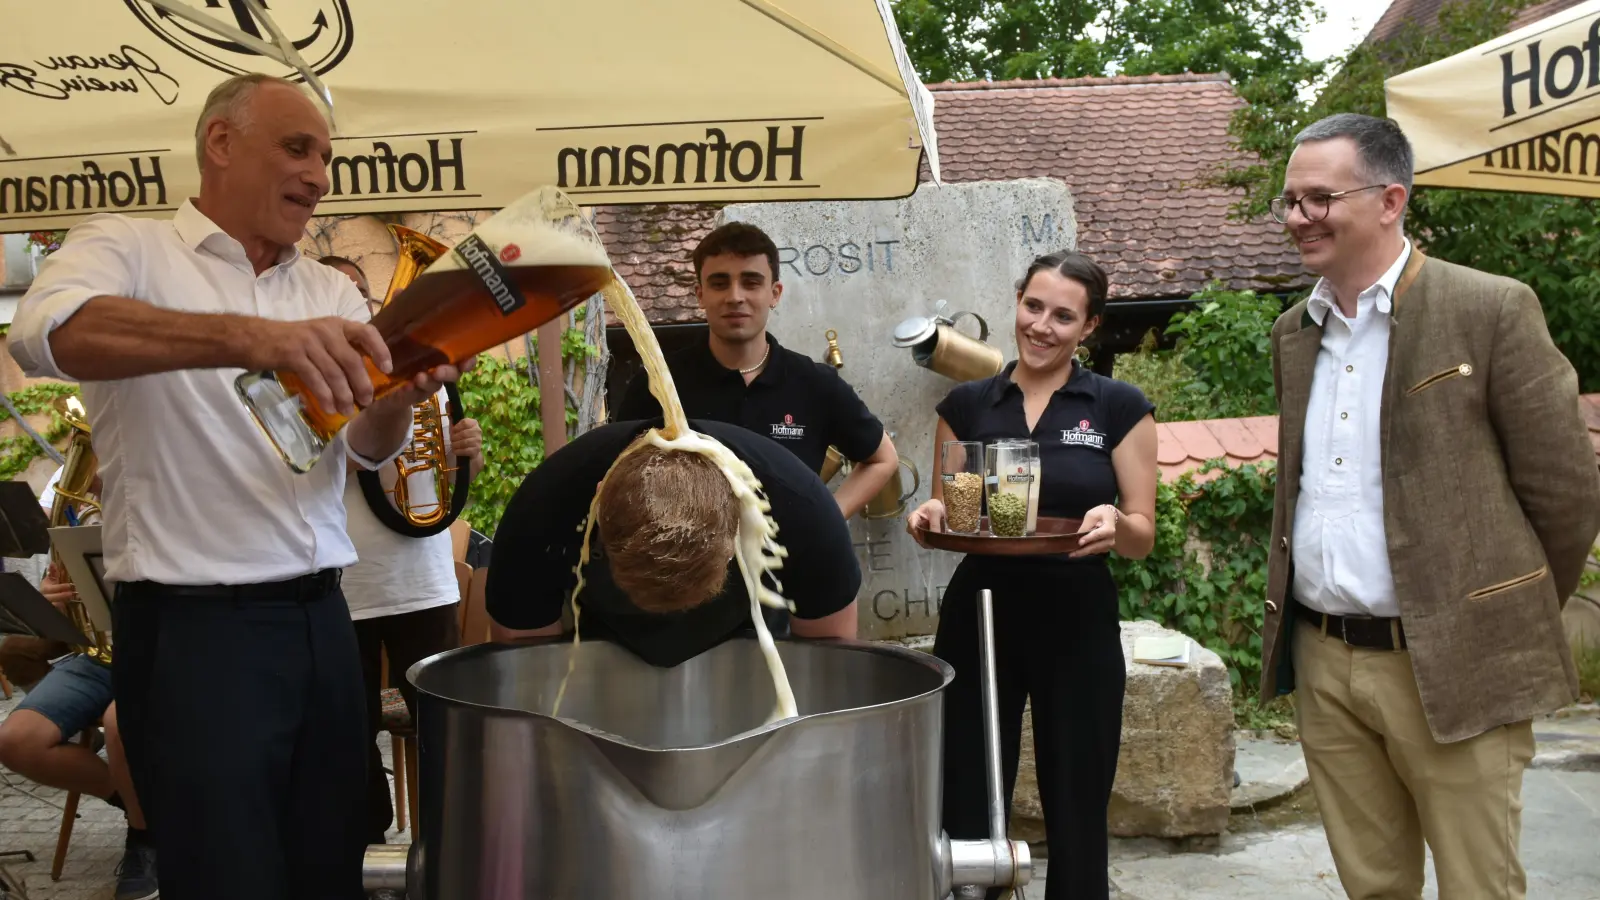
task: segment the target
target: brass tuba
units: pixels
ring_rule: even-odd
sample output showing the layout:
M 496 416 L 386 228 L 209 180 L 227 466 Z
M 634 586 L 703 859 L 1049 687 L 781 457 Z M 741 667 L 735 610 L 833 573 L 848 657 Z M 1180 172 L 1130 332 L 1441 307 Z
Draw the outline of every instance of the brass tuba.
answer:
M 77 396 L 64 396 L 53 402 L 55 410 L 70 428 L 71 434 L 60 475 L 55 486 L 49 523 L 53 527 L 76 525 L 85 517 L 101 510 L 92 490 L 98 466 L 91 439 L 91 430 L 84 407 Z M 107 665 L 111 664 L 111 643 L 108 635 L 96 628 L 82 600 L 75 598 L 67 602 L 67 614 L 75 628 L 90 638 L 91 643 L 85 647 L 85 654 Z M 52 547 L 51 562 L 59 566 L 61 562 L 59 553 Z
M 471 475 L 466 458 L 458 458 L 454 467 L 446 456 L 445 418 L 436 394 L 415 406 L 411 443 L 394 462 L 397 477 L 393 490 L 385 490 L 377 472 L 361 471 L 356 474 L 364 496 L 377 518 L 392 530 L 409 537 L 428 537 L 447 529 L 459 515 L 467 499 Z M 404 226 L 391 224 L 387 226 L 398 244 L 398 261 L 381 306 L 386 306 L 448 248 L 437 240 Z M 436 500 L 417 502 L 411 497 L 409 477 L 431 471 Z M 458 388 L 447 384 L 450 421 L 459 421 L 463 416 Z

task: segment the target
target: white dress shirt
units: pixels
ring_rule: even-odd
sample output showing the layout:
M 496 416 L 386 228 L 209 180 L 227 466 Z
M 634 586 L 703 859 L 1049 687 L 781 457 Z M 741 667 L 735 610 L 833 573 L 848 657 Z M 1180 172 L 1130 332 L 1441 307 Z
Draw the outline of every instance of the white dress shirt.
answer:
M 1307 305 L 1307 312 L 1323 329 L 1305 423 L 1300 490 L 1293 526 L 1294 598 L 1311 609 L 1335 615 L 1399 617 L 1389 558 L 1383 512 L 1380 422 L 1390 337 L 1393 292 L 1412 251 L 1408 240 L 1400 255 L 1378 281 L 1358 295 L 1354 319 L 1342 315 L 1327 279 L 1319 280 Z
M 341 585 L 353 619 L 357 620 L 415 612 L 460 601 L 460 588 L 455 572 L 452 535 L 447 530 L 423 539 L 401 535 L 383 524 L 369 507 L 357 478 L 348 478 L 345 493 L 348 533 L 358 551 L 359 561 L 344 571 Z M 430 469 L 407 476 L 407 487 L 415 505 L 432 503 L 438 498 Z M 438 392 L 446 458 L 452 459 L 446 391 Z M 377 471 L 384 490 L 392 491 L 399 477 L 396 465 L 384 465 Z
M 243 584 L 281 580 L 354 563 L 357 554 L 346 532 L 342 498 L 347 454 L 369 468 L 378 464 L 350 454 L 342 431 L 312 471 L 298 476 L 284 463 L 241 402 L 233 387 L 240 368 L 188 370 L 81 384 L 103 482 L 103 541 L 109 582 L 149 580 L 171 584 Z M 193 313 L 240 314 L 284 321 L 337 315 L 364 322 L 370 318 L 364 299 L 344 274 L 286 250 L 276 265 L 257 276 L 244 248 L 187 201 L 170 221 L 95 214 L 72 229 L 62 247 L 45 260 L 17 311 L 9 336 L 10 351 L 27 375 L 73 380 L 56 365 L 49 335 L 90 299 L 107 295 L 131 297 L 161 308 Z

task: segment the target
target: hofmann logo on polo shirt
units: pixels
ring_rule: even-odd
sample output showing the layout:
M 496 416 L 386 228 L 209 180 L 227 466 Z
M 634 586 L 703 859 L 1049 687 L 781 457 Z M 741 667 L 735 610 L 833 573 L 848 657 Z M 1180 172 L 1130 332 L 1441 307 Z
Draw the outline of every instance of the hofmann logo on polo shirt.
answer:
M 771 436 L 776 439 L 787 439 L 791 440 L 804 439 L 804 425 L 795 425 L 792 414 L 785 414 L 783 423 L 771 425 Z
M 775 186 L 806 187 L 803 162 L 807 125 L 792 123 L 811 119 L 774 119 L 749 122 L 661 123 L 540 129 L 552 131 L 569 131 L 574 135 L 593 135 L 592 140 L 575 140 L 555 153 L 556 186 L 573 193 L 620 188 L 627 192 L 680 189 L 684 186 L 719 185 L 737 191 L 742 184 L 752 189 Z M 624 143 L 614 135 L 624 131 L 624 137 L 650 137 L 648 142 Z
M 1105 434 L 1094 430 L 1089 420 L 1085 419 L 1079 422 L 1076 428 L 1061 430 L 1061 443 L 1074 446 L 1082 446 L 1105 450 Z

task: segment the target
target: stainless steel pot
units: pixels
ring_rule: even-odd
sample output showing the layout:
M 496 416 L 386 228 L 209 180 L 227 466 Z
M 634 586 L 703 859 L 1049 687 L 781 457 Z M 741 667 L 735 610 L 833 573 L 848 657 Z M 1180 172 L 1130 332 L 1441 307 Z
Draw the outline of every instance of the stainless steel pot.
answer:
M 763 726 L 775 700 L 768 671 L 754 639 L 734 639 L 673 669 L 654 668 L 609 642 L 582 643 L 558 719 L 548 714 L 572 658 L 569 642 L 472 646 L 426 659 L 408 672 L 419 697 L 419 838 L 403 863 L 391 850 L 373 848 L 366 863 L 368 888 L 405 884 L 410 900 L 597 897 L 618 900 L 725 897 L 941 900 L 958 884 L 1025 884 L 1031 871 L 1026 846 L 1008 841 L 949 841 L 940 830 L 942 693 L 954 670 L 934 657 L 894 647 L 856 642 L 783 642 L 778 645 L 802 714 L 797 719 Z

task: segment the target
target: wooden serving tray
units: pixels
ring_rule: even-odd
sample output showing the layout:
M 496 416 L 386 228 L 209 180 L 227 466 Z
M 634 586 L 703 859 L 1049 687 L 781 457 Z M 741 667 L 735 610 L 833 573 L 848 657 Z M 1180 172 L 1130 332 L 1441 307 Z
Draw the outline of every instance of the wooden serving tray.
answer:
M 1023 537 L 1000 537 L 988 533 L 989 521 L 986 515 L 980 518 L 978 534 L 965 534 L 917 529 L 918 535 L 927 546 L 952 552 L 1004 556 L 1023 556 L 1057 554 L 1071 552 L 1080 548 L 1079 541 L 1086 532 L 1081 530 L 1082 520 L 1039 516 L 1036 521 L 1036 531 L 1034 535 Z

